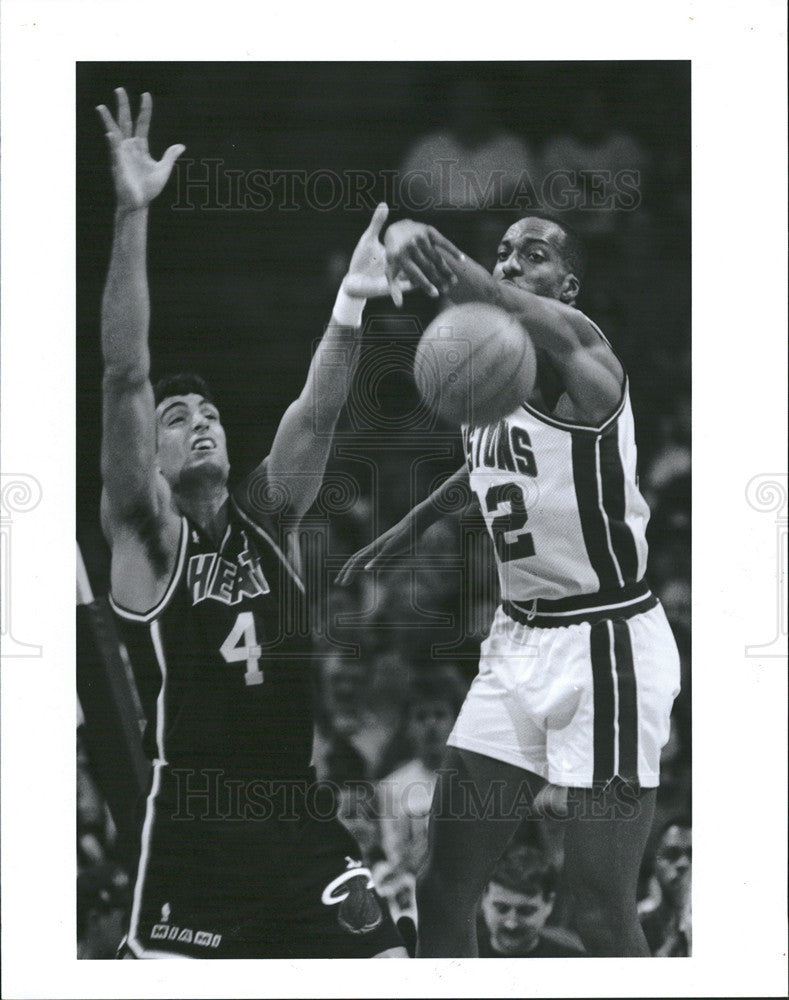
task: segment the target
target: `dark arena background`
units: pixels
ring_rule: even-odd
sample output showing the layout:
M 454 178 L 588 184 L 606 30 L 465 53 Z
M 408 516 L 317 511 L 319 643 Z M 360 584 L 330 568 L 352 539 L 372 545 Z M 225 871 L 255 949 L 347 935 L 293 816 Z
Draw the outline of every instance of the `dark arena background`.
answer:
M 97 944 L 87 940 L 104 881 L 132 875 L 133 798 L 148 778 L 139 750 L 139 713 L 123 650 L 116 646 L 102 597 L 108 590 L 109 554 L 99 526 L 101 402 L 100 306 L 110 247 L 113 201 L 108 155 L 96 104 L 115 110 L 114 87 L 127 88 L 135 115 L 142 90 L 153 94 L 152 156 L 181 141 L 187 149 L 150 213 L 148 263 L 151 300 L 152 376 L 193 368 L 209 380 L 222 413 L 234 474 L 245 474 L 267 454 L 280 417 L 303 386 L 314 344 L 325 326 L 353 247 L 379 200 L 389 202 L 392 220 L 410 217 L 428 220 L 472 257 L 491 268 L 500 234 L 520 215 L 543 208 L 565 215 L 586 240 L 590 261 L 578 305 L 602 328 L 630 374 L 642 490 L 651 507 L 649 580 L 664 604 L 681 651 L 683 684 L 664 754 L 656 820 L 638 891 L 645 921 L 661 907 L 657 834 L 671 818 L 691 815 L 690 522 L 690 70 L 687 62 L 553 63 L 357 63 L 79 63 L 77 71 L 77 531 L 82 560 L 78 679 L 83 714 L 78 732 L 78 848 L 81 954 L 93 958 Z M 380 782 L 414 762 L 428 768 L 430 738 L 413 724 L 410 696 L 422 684 L 433 702 L 458 707 L 497 602 L 495 574 L 487 537 L 477 522 L 451 516 L 428 531 L 411 563 L 339 589 L 331 581 L 348 556 L 398 520 L 463 461 L 458 430 L 437 423 L 418 401 L 410 365 L 421 331 L 440 307 L 422 295 L 410 294 L 399 312 L 383 298 L 368 304 L 360 369 L 336 437 L 325 490 L 305 524 L 313 546 L 309 580 L 321 614 L 313 643 L 317 724 L 315 758 L 319 774 L 341 788 L 342 811 L 393 910 L 413 914 L 413 876 L 424 836 L 426 807 L 421 802 L 406 816 Z M 525 822 L 520 841 L 561 869 L 561 819 L 549 816 Z M 557 941 L 574 942 L 572 899 L 562 895 L 561 882 L 547 926 Z M 656 938 L 654 953 L 671 954 L 676 942 Z M 403 823 L 411 830 L 409 848 L 396 845 Z

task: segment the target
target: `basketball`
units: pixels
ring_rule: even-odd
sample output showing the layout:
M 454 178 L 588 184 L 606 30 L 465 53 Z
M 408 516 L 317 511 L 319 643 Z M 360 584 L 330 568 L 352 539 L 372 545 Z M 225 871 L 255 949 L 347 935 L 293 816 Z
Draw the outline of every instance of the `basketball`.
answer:
M 450 307 L 434 319 L 425 331 L 418 345 L 414 362 L 414 376 L 418 391 L 426 406 L 450 423 L 483 426 L 493 423 L 513 412 L 533 392 L 536 376 L 536 353 L 529 334 L 517 319 L 498 307 L 479 302 Z

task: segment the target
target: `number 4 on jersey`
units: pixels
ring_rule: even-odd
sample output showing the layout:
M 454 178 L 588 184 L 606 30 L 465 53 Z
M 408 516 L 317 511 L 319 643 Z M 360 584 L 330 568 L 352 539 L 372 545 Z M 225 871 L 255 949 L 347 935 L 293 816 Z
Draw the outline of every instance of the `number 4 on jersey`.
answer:
M 259 668 L 259 661 L 261 654 L 261 648 L 257 641 L 254 618 L 252 611 L 246 611 L 238 614 L 235 624 L 220 648 L 220 652 L 226 662 L 230 663 L 242 661 L 246 661 L 245 684 L 250 685 L 262 684 L 264 680 L 264 674 Z

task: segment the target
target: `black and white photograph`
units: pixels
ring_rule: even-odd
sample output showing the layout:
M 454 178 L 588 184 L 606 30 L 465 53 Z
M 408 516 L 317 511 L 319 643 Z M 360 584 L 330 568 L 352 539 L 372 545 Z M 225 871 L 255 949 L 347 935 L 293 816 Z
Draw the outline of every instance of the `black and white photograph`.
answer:
M 47 84 L 68 94 L 71 111 L 46 149 L 53 217 L 36 201 L 26 259 L 48 261 L 47 229 L 62 267 L 51 279 L 68 307 L 45 336 L 3 336 L 3 441 L 22 349 L 46 376 L 35 404 L 37 425 L 68 424 L 55 465 L 17 448 L 3 459 L 3 780 L 6 799 L 16 704 L 35 671 L 57 658 L 57 703 L 24 735 L 36 788 L 58 805 L 41 852 L 13 860 L 4 824 L 4 866 L 54 868 L 68 919 L 57 921 L 57 958 L 69 971 L 58 996 L 292 995 L 283 972 L 298 969 L 316 995 L 356 995 L 579 995 L 725 995 L 733 932 L 719 904 L 765 919 L 746 933 L 749 954 L 771 942 L 757 980 L 728 973 L 728 995 L 746 995 L 750 980 L 769 996 L 786 964 L 785 843 L 785 721 L 761 750 L 759 717 L 772 718 L 786 684 L 786 472 L 776 420 L 752 426 L 754 393 L 769 414 L 785 411 L 784 343 L 758 340 L 774 333 L 786 301 L 751 279 L 752 257 L 767 256 L 763 276 L 777 274 L 784 251 L 753 225 L 754 206 L 742 193 L 768 183 L 768 170 L 731 178 L 731 204 L 709 194 L 706 59 L 690 47 L 574 46 L 428 55 L 424 48 L 299 53 L 291 37 L 283 52 L 199 46 L 76 45 Z M 47 580 L 39 617 L 27 617 L 15 570 L 36 515 L 62 507 L 55 598 Z M 751 825 L 753 868 L 745 879 L 725 867 L 738 838 L 730 824 Z M 5 301 L 11 243 L 5 223 L 20 171 L 13 158 L 3 180 Z M 263 960 L 270 987 L 241 979 L 234 959 Z M 117 960 L 199 960 L 135 972 L 122 976 Z M 20 114 L 3 79 L 5 149 Z M 15 972 L 13 996 L 40 995 L 35 973 Z M 384 976 L 344 959 L 399 958 Z M 28 291 L 33 313 L 49 296 L 42 272 Z M 38 636 L 48 607 L 64 647 Z M 769 217 L 787 207 L 771 174 Z M 633 983 L 625 958 L 650 958 Z M 750 293 L 766 303 L 740 312 Z M 772 125 L 786 135 L 785 106 Z
M 443 957 L 691 955 L 691 563 L 690 95 L 688 63 L 356 63 L 77 65 L 78 539 L 85 570 L 76 677 L 87 702 L 80 731 L 79 879 L 126 875 L 134 888 L 123 952 L 131 957 Z M 86 891 L 80 945 L 90 957 L 116 911 L 94 914 Z

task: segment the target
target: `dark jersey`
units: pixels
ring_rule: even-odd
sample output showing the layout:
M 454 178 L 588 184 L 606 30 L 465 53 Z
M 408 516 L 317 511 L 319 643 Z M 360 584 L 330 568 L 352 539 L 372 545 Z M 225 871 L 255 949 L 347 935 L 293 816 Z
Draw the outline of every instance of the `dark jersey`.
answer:
M 175 571 L 163 599 L 146 614 L 133 613 L 109 598 L 121 621 L 147 720 L 144 742 L 150 758 L 165 772 L 178 768 L 223 770 L 225 774 L 268 779 L 305 776 L 309 771 L 312 737 L 311 691 L 305 655 L 304 589 L 276 540 L 271 526 L 255 522 L 230 498 L 228 527 L 218 547 L 184 516 Z
M 400 943 L 388 914 L 378 901 L 353 840 L 334 815 L 334 799 L 311 780 L 310 765 L 313 732 L 304 590 L 277 541 L 272 525 L 257 523 L 230 499 L 228 528 L 219 547 L 184 517 L 176 567 L 164 597 L 148 614 L 135 614 L 113 602 L 123 626 L 148 721 L 145 743 L 154 765 L 141 834 L 140 852 L 127 944 L 134 957 L 250 958 L 271 957 L 368 957 Z

